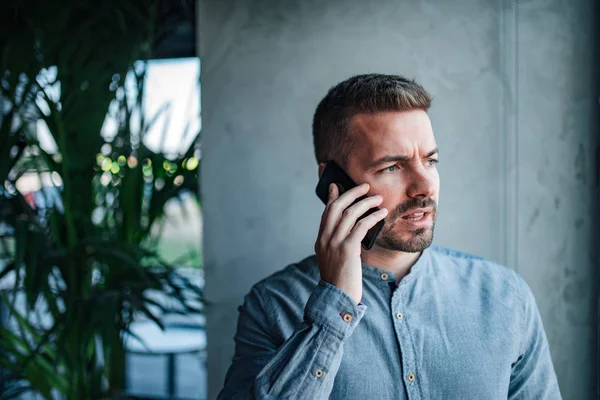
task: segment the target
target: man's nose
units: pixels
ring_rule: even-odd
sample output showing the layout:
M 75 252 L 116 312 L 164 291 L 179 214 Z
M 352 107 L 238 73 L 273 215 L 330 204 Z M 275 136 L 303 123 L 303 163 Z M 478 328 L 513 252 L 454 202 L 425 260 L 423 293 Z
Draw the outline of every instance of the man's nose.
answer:
M 414 171 L 410 176 L 411 181 L 407 188 L 407 196 L 414 198 L 429 198 L 433 197 L 435 193 L 435 189 L 434 180 L 432 176 L 426 172 L 422 171 Z

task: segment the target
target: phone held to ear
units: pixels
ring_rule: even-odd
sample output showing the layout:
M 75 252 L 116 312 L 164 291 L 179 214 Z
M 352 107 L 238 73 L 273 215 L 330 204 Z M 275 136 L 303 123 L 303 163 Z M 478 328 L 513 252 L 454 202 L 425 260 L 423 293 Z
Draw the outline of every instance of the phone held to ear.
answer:
M 339 190 L 339 196 L 357 185 L 339 165 L 333 161 L 329 161 L 326 165 L 317 185 L 316 190 L 317 196 L 322 200 L 324 204 L 327 204 L 329 197 L 329 185 L 332 183 L 336 184 Z M 385 219 L 380 221 L 368 231 L 361 243 L 364 249 L 369 250 L 373 247 L 375 241 L 385 222 Z M 358 219 L 357 221 L 379 210 L 379 208 L 375 207 L 369 210 Z M 368 197 L 364 195 L 354 201 L 352 205 Z

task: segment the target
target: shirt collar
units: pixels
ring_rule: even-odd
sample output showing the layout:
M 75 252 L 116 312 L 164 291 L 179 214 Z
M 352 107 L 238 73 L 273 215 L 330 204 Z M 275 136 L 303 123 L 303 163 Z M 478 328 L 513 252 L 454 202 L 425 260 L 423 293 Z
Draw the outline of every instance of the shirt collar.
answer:
M 363 262 L 362 263 L 363 278 L 384 283 L 391 282 L 395 283 L 397 278 L 394 273 L 387 270 L 375 267 Z M 421 255 L 410 269 L 408 273 L 403 277 L 399 284 L 403 284 L 412 280 L 426 269 L 426 265 L 430 262 L 431 256 L 431 246 L 422 251 Z

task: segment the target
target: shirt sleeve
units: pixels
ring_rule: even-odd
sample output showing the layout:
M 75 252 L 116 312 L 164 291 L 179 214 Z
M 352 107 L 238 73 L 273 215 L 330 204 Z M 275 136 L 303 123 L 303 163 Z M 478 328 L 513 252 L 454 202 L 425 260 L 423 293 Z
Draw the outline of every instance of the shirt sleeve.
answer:
M 255 286 L 245 298 L 243 304 L 238 308 L 239 314 L 237 329 L 234 339 L 235 343 L 235 351 L 232 363 L 226 375 L 224 386 L 219 395 L 217 400 L 242 399 L 328 399 L 343 356 L 343 344 L 349 338 L 368 307 L 363 304 L 356 304 L 350 296 L 336 286 L 324 281 L 320 280 L 304 307 L 304 317 L 293 333 L 283 344 L 278 346 L 269 331 L 269 326 L 275 321 L 268 321 L 263 301 Z
M 512 400 L 531 399 L 549 400 L 562 399 L 551 357 L 550 350 L 540 314 L 533 294 L 529 287 L 522 277 L 516 273 L 522 300 L 521 314 L 522 334 L 519 357 L 512 365 L 508 399 Z

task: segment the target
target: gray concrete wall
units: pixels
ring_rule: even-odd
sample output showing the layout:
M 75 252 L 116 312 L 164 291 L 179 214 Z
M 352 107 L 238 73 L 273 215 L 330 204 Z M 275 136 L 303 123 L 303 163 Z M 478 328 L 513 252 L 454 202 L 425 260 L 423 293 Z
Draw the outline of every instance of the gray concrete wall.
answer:
M 527 279 L 537 299 L 546 327 L 564 399 L 587 399 L 595 395 L 597 357 L 596 258 L 593 245 L 595 120 L 597 109 L 594 70 L 592 56 L 593 0 L 568 1 L 431 1 L 200 0 L 199 9 L 203 131 L 202 188 L 207 299 L 216 304 L 207 313 L 209 398 L 216 398 L 231 360 L 238 305 L 253 283 L 312 252 L 322 207 L 314 193 L 317 176 L 310 126 L 315 106 L 329 87 L 352 74 L 368 72 L 400 73 L 416 79 L 435 96 L 431 116 L 441 152 L 442 193 L 436 236 L 437 243 L 481 255 L 514 268 Z
M 598 263 L 594 232 L 597 228 L 597 214 L 598 198 L 593 195 L 597 184 L 596 167 L 598 96 L 596 83 L 600 72 L 599 65 L 593 63 L 592 55 L 599 47 L 593 41 L 593 1 L 528 1 L 520 3 L 519 13 L 518 86 L 518 192 L 517 269 L 529 283 L 537 298 L 553 353 L 553 358 L 565 399 L 596 398 L 598 356 L 597 351 L 597 303 Z

